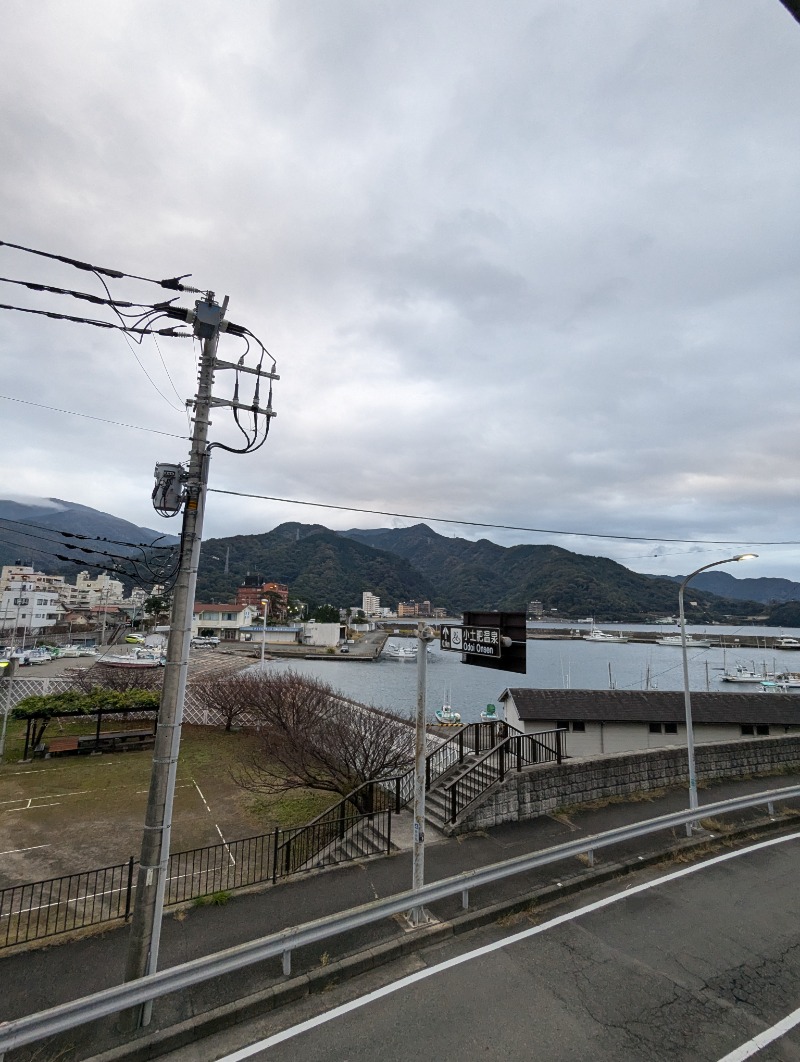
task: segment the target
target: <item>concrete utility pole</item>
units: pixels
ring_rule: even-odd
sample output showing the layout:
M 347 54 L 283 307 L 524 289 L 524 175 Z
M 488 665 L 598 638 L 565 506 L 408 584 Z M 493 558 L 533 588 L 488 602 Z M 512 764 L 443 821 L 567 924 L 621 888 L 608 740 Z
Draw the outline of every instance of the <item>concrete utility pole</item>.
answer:
M 228 301 L 227 296 L 220 308 L 210 292 L 207 299 L 196 302 L 195 334 L 204 338 L 197 393 L 194 403 L 194 419 L 189 466 L 185 486 L 185 501 L 178 573 L 174 589 L 170 631 L 156 736 L 152 771 L 143 836 L 125 975 L 126 982 L 156 971 L 170 847 L 172 812 L 189 657 L 192 619 L 200 551 L 209 459 L 207 444 L 216 354 L 220 328 Z M 130 1032 L 140 1023 L 140 1007 L 122 1016 L 121 1024 Z M 141 1024 L 149 1024 L 151 1006 L 148 1002 L 141 1010 Z
M 424 884 L 425 784 L 426 776 L 426 689 L 427 647 L 433 636 L 429 628 L 421 621 L 418 623 L 417 640 L 417 701 L 415 739 L 415 767 L 414 774 L 412 890 L 420 890 Z M 423 906 L 412 908 L 408 915 L 409 922 L 414 926 L 424 925 L 429 920 Z

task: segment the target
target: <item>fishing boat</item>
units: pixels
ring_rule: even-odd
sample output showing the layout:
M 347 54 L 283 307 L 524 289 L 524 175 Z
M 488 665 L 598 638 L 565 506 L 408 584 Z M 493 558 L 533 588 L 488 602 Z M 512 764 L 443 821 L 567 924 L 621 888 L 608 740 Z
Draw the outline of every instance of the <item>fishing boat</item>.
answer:
M 53 658 L 52 654 L 44 647 L 38 647 L 28 651 L 28 657 L 29 663 L 34 664 L 49 663 Z
M 135 669 L 143 669 L 159 667 L 165 665 L 165 659 L 160 653 L 144 649 L 138 649 L 134 652 L 129 654 L 117 654 L 104 656 L 98 659 L 98 665 L 120 668 Z
M 656 639 L 656 644 L 661 645 L 682 647 L 682 640 L 680 634 L 669 634 Z M 689 636 L 687 636 L 686 644 L 688 648 L 710 648 L 711 643 L 708 639 Z
M 608 633 L 593 627 L 588 634 L 583 635 L 583 640 L 594 642 L 609 643 L 626 643 L 630 640 L 626 636 L 619 634 Z
M 760 683 L 764 689 L 777 688 L 785 690 L 792 688 L 800 688 L 800 673 L 796 672 L 784 671 L 769 675 L 764 676 Z
M 461 714 L 453 710 L 450 705 L 447 699 L 440 709 L 436 710 L 435 715 L 437 721 L 441 724 L 445 724 L 452 725 L 461 723 Z
M 481 711 L 481 720 L 484 722 L 489 722 L 498 721 L 500 717 L 497 712 L 497 707 L 493 704 L 487 704 L 486 708 Z
M 726 669 L 719 677 L 719 681 L 735 683 L 758 684 L 767 678 L 765 671 L 760 673 L 755 671 L 754 667 L 748 668 L 741 664 L 737 664 L 732 672 Z
M 414 662 L 417 658 L 417 645 L 414 643 L 408 646 L 402 646 L 394 642 L 390 642 L 384 647 L 382 655 L 389 659 Z

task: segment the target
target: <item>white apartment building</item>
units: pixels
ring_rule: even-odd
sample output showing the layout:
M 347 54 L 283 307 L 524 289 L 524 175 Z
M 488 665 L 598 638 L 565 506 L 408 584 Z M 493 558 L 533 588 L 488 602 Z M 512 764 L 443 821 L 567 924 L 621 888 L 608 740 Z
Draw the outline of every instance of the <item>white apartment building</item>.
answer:
M 367 617 L 371 617 L 380 613 L 380 598 L 369 591 L 362 592 L 362 610 Z
M 62 577 L 46 576 L 26 566 L 4 566 L 0 575 L 0 629 L 12 631 L 17 630 L 37 634 L 57 623 L 62 612 L 57 590 L 48 586 L 48 580 L 54 579 L 64 581 Z
M 68 584 L 64 585 L 64 604 L 69 609 L 89 608 L 114 604 L 121 604 L 124 598 L 124 588 L 122 583 L 108 575 L 102 573 L 94 577 L 90 576 L 87 571 L 78 573 L 74 587 Z

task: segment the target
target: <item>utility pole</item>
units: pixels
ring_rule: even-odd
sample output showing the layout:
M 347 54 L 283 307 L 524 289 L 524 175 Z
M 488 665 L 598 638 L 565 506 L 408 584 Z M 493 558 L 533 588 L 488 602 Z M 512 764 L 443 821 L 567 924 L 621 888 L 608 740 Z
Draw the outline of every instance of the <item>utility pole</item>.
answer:
M 194 418 L 189 467 L 185 483 L 185 500 L 178 572 L 174 590 L 170 630 L 141 852 L 124 980 L 129 981 L 156 971 L 169 856 L 172 813 L 189 657 L 192 619 L 200 551 L 209 459 L 207 444 L 216 354 L 220 329 L 228 299 L 220 307 L 209 292 L 207 299 L 196 302 L 195 334 L 204 338 L 197 393 L 194 402 Z M 121 1021 L 126 1031 L 133 1031 L 140 1022 L 140 1007 L 123 1015 Z M 149 1002 L 141 1010 L 141 1024 L 148 1024 L 152 1006 Z
M 167 316 L 192 324 L 195 337 L 203 341 L 196 397 L 189 403 L 194 409 L 189 465 L 156 464 L 156 484 L 152 496 L 154 508 L 161 516 L 173 516 L 184 509 L 177 577 L 174 585 L 166 665 L 164 675 L 125 974 L 127 982 L 157 971 L 161 924 L 169 864 L 172 815 L 189 660 L 191 633 L 211 448 L 219 447 L 238 454 L 251 453 L 265 443 L 273 413 L 271 381 L 266 408 L 259 404 L 260 379 L 279 380 L 278 373 L 245 366 L 243 357 L 234 363 L 216 358 L 220 332 L 243 338 L 251 335 L 274 364 L 274 359 L 246 327 L 225 320 L 228 298 L 220 306 L 209 291 L 192 310 L 166 303 L 156 306 Z M 245 447 L 235 449 L 221 442 L 209 442 L 210 412 L 215 407 L 228 407 L 248 440 Z M 150 1021 L 152 1002 L 121 1014 L 120 1029 L 130 1032 Z M 232 400 L 212 396 L 215 371 L 232 370 L 237 374 Z M 253 399 L 248 403 L 239 401 L 239 376 L 255 376 Z M 247 432 L 238 421 L 241 411 L 252 417 L 252 428 Z

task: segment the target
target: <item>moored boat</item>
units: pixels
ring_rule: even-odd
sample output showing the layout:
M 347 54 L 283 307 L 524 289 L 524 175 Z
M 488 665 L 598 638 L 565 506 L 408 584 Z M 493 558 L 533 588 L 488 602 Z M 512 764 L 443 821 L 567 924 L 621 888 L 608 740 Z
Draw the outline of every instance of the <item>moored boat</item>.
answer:
M 656 639 L 656 644 L 667 646 L 676 646 L 680 647 L 682 644 L 681 634 L 669 634 Z M 710 648 L 711 642 L 707 639 L 687 636 L 686 644 L 688 648 Z
M 444 704 L 441 708 L 436 710 L 435 715 L 437 721 L 442 724 L 461 724 L 461 715 L 452 709 L 449 704 Z
M 415 661 L 417 657 L 417 645 L 414 643 L 408 646 L 402 646 L 393 642 L 388 642 L 383 650 L 382 655 L 393 660 L 408 661 Z
M 593 627 L 588 634 L 583 635 L 583 640 L 594 642 L 611 643 L 626 643 L 630 640 L 626 636 L 618 634 L 608 633 Z
M 121 668 L 136 669 L 156 668 L 164 665 L 165 661 L 163 656 L 159 653 L 143 649 L 138 649 L 134 652 L 129 654 L 116 654 L 100 657 L 97 661 L 98 665 Z
M 774 649 L 789 650 L 800 650 L 800 639 L 793 637 L 780 637 L 775 640 L 773 647 Z
M 768 678 L 764 672 L 758 673 L 752 668 L 748 668 L 741 664 L 737 664 L 734 671 L 725 670 L 722 675 L 719 676 L 719 680 L 724 682 L 757 684 Z

